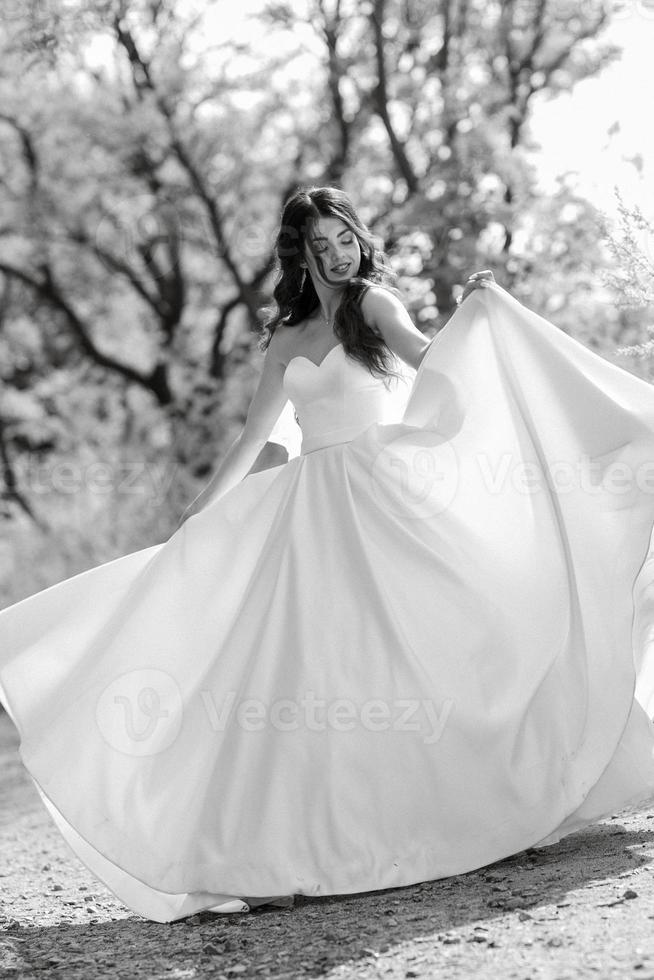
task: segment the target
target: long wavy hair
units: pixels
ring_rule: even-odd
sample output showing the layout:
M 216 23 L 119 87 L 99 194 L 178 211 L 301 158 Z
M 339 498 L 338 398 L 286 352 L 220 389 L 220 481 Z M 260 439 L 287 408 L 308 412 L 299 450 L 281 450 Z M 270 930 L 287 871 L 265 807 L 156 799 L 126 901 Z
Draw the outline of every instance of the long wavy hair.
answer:
M 274 304 L 262 309 L 266 318 L 262 325 L 262 336 L 258 345 L 261 350 L 266 350 L 278 326 L 291 327 L 299 325 L 319 308 L 319 300 L 308 270 L 300 265 L 304 257 L 308 237 L 315 222 L 324 216 L 341 219 L 358 240 L 361 256 L 358 274 L 347 282 L 342 299 L 334 319 L 334 331 L 346 353 L 364 364 L 374 374 L 383 376 L 399 374 L 392 367 L 392 353 L 384 341 L 365 321 L 361 311 L 361 301 L 367 289 L 374 284 L 382 285 L 398 295 L 395 283 L 397 278 L 383 253 L 376 248 L 372 234 L 359 217 L 349 197 L 339 188 L 313 186 L 297 190 L 285 203 L 275 244 L 277 264 L 277 276 L 273 294 Z

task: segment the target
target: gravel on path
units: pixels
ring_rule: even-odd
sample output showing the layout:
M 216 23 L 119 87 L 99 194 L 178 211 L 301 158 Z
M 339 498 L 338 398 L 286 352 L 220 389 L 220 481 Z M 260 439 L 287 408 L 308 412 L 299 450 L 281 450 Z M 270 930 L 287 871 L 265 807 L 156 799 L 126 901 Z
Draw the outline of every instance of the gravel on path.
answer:
M 298 896 L 290 909 L 261 908 L 245 914 L 221 915 L 205 913 L 171 924 L 152 923 L 130 912 L 81 864 L 55 829 L 17 755 L 18 738 L 7 716 L 0 713 L 0 977 L 93 980 L 100 978 L 214 978 L 218 980 L 245 978 L 356 980 L 422 978 L 450 980 L 569 980 L 592 978 L 654 980 L 654 810 L 617 815 L 549 847 L 525 852 L 468 874 L 397 889 L 315 899 Z

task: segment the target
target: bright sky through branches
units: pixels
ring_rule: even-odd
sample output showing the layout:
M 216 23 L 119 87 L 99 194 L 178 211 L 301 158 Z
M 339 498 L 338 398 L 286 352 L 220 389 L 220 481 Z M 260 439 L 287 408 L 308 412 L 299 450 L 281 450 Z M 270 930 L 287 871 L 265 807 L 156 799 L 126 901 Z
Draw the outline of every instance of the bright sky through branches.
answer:
M 558 96 L 554 99 L 534 101 L 530 131 L 541 149 L 533 155 L 544 191 L 553 190 L 558 174 L 573 172 L 577 175 L 571 181 L 581 195 L 609 214 L 616 214 L 614 187 L 618 187 L 627 204 L 639 204 L 645 214 L 654 218 L 654 129 L 650 122 L 651 107 L 654 103 L 654 74 L 652 55 L 654 51 L 654 0 L 611 0 L 614 10 L 610 27 L 603 36 L 624 49 L 621 58 L 596 76 L 576 84 L 571 94 Z M 202 10 L 205 36 L 218 43 L 232 40 L 244 43 L 254 40 L 257 46 L 264 45 L 267 28 L 256 17 L 265 5 L 265 0 L 222 0 L 208 4 L 194 0 L 178 0 L 190 10 Z M 310 50 L 312 38 L 308 29 L 306 35 L 300 39 L 295 32 L 289 39 L 289 50 L 300 40 Z M 305 67 L 296 61 L 292 70 L 299 73 L 298 82 Z M 281 37 L 275 36 L 275 54 L 281 53 Z M 242 107 L 247 108 L 247 92 Z
M 572 93 L 538 105 L 533 117 L 532 133 L 541 146 L 536 161 L 545 187 L 550 188 L 557 174 L 570 170 L 578 172 L 577 189 L 597 206 L 610 213 L 615 211 L 614 185 L 618 187 L 626 203 L 639 205 L 645 214 L 654 215 L 654 128 L 651 124 L 651 107 L 654 101 L 654 75 L 652 55 L 654 51 L 654 4 L 648 0 L 625 0 L 613 22 L 605 37 L 623 47 L 621 58 L 597 76 L 578 83 Z
M 596 77 L 578 83 L 571 94 L 536 103 L 532 118 L 532 134 L 541 147 L 534 157 L 544 189 L 552 189 L 557 175 L 570 171 L 577 171 L 576 186 L 579 192 L 609 214 L 615 213 L 616 203 L 613 188 L 617 185 L 627 203 L 639 204 L 645 214 L 654 214 L 654 129 L 650 122 L 651 107 L 654 103 L 654 0 L 613 0 L 613 21 L 603 37 L 623 47 L 622 57 Z M 240 0 L 239 4 L 217 4 L 213 11 L 222 38 L 232 37 L 245 42 L 260 30 L 254 15 L 264 7 L 264 0 Z

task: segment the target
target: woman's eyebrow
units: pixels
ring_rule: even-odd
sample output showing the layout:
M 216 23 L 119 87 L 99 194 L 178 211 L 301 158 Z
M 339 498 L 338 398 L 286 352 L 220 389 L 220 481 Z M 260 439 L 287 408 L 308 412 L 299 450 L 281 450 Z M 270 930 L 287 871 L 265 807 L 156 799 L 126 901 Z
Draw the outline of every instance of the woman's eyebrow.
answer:
M 327 240 L 326 236 L 314 236 L 311 241 L 325 241 Z M 340 237 L 345 234 L 351 233 L 351 230 L 349 228 L 345 228 L 344 230 L 338 233 L 337 237 Z

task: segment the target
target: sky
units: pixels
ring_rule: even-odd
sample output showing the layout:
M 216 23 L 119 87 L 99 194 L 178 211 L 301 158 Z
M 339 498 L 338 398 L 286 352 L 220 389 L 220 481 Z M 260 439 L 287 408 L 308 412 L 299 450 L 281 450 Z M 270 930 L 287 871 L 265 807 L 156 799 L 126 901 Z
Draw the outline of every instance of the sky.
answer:
M 646 215 L 654 217 L 654 128 L 651 124 L 651 107 L 654 100 L 654 3 L 650 0 L 624 0 L 605 37 L 624 47 L 622 57 L 597 76 L 577 84 L 571 93 L 538 104 L 534 111 L 531 130 L 541 149 L 535 156 L 543 188 L 551 188 L 557 174 L 567 171 L 577 171 L 577 188 L 597 206 L 609 214 L 615 213 L 614 185 L 618 186 L 626 203 L 639 205 Z M 642 174 L 629 160 L 635 158 L 642 162 Z
M 597 76 L 577 84 L 571 92 L 552 99 L 534 98 L 530 132 L 541 148 L 533 156 L 544 192 L 553 189 L 557 175 L 573 171 L 576 190 L 608 215 L 615 216 L 617 208 L 614 187 L 618 187 L 625 203 L 639 206 L 646 216 L 654 219 L 654 126 L 650 124 L 651 107 L 654 103 L 654 0 L 608 0 L 613 6 L 611 24 L 604 36 L 624 48 L 622 56 Z M 233 39 L 243 41 L 262 30 L 255 18 L 266 0 L 224 0 L 213 7 L 201 4 L 210 33 L 219 40 Z M 199 0 L 179 0 L 194 8 Z
M 541 149 L 533 155 L 543 189 L 552 189 L 558 174 L 573 171 L 578 191 L 609 215 L 617 213 L 614 186 L 618 186 L 626 203 L 639 205 L 646 215 L 654 218 L 654 126 L 649 122 L 654 101 L 654 0 L 610 0 L 613 6 L 611 24 L 604 36 L 624 48 L 622 56 L 597 76 L 577 84 L 571 93 L 534 103 L 531 132 Z M 248 15 L 256 14 L 265 0 L 240 0 L 239 4 L 229 5 L 230 17 L 225 19 L 225 6 L 220 4 L 222 35 L 228 33 L 245 40 L 253 27 Z M 641 171 L 629 160 L 640 161 Z

